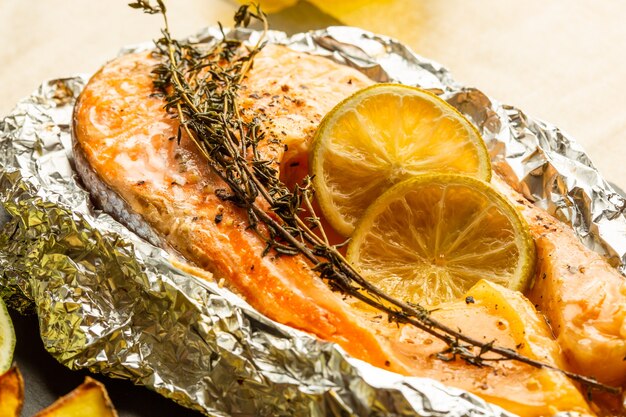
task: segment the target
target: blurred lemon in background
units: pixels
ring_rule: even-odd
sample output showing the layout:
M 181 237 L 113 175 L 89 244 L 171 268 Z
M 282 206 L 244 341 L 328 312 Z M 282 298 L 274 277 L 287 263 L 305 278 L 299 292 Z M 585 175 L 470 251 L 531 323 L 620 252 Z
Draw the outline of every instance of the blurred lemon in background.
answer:
M 356 12 L 355 18 L 363 12 L 368 13 L 375 10 L 379 12 L 387 9 L 393 4 L 403 2 L 396 0 L 342 0 L 338 1 L 322 0 L 306 0 L 310 3 L 314 5 L 324 12 L 338 19 L 343 19 L 351 17 Z M 410 4 L 410 1 L 409 4 L 403 4 L 402 9 L 397 11 L 406 13 L 406 10 Z M 365 8 L 362 6 L 371 6 L 374 8 Z M 355 22 L 350 24 L 355 24 L 359 22 Z
M 393 3 L 397 0 L 341 0 L 337 1 L 323 0 L 307 0 L 305 1 L 317 7 L 322 11 L 336 18 L 340 18 L 344 14 L 349 13 L 363 6 L 371 4 L 384 4 Z M 262 8 L 267 13 L 273 13 L 278 12 L 286 8 L 291 7 L 305 0 L 259 0 L 258 2 Z M 251 3 L 247 0 L 237 0 L 242 4 Z
M 291 6 L 295 5 L 299 0 L 259 0 L 258 2 L 262 9 L 266 13 L 274 13 Z M 245 0 L 237 0 L 242 4 L 248 4 L 252 2 Z M 257 3 L 256 1 L 252 3 Z

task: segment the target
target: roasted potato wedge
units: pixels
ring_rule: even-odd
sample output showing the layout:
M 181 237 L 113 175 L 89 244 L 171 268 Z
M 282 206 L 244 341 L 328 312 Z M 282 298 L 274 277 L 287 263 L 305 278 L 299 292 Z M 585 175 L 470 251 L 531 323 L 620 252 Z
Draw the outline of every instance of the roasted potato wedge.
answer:
M 62 397 L 50 406 L 37 414 L 33 417 L 117 417 L 117 414 L 111 402 L 104 386 L 97 381 L 87 377 L 84 383 L 68 394 Z
M 24 385 L 22 376 L 17 367 L 14 366 L 6 372 L 0 375 L 0 417 L 19 417 L 21 412 L 24 400 Z

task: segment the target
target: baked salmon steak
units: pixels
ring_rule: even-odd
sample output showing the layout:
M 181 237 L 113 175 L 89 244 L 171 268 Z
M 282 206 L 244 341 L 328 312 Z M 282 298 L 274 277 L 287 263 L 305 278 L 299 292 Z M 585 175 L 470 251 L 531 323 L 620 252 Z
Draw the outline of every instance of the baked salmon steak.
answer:
M 575 411 L 588 416 L 603 411 L 588 401 L 577 385 L 561 373 L 510 361 L 500 361 L 480 368 L 459 359 L 445 362 L 435 357 L 446 345 L 410 325 L 391 324 L 374 311 L 362 308 L 352 298 L 332 291 L 313 270 L 311 264 L 302 256 L 279 256 L 272 252 L 263 256 L 266 243 L 248 227 L 248 215 L 244 209 L 218 195 L 228 186 L 214 173 L 196 147 L 184 133 L 177 142 L 178 121 L 165 111 L 163 97 L 154 91 L 152 70 L 156 62 L 149 52 L 122 56 L 105 65 L 88 83 L 75 105 L 73 134 L 76 169 L 97 204 L 140 235 L 205 270 L 267 317 L 337 344 L 354 357 L 399 374 L 430 377 L 473 393 L 522 416 L 548 416 L 560 411 Z M 478 335 L 529 357 L 563 369 L 572 370 L 610 384 L 624 386 L 626 379 L 626 282 L 603 258 L 582 246 L 571 229 L 530 204 L 501 180 L 495 180 L 498 189 L 517 205 L 530 226 L 539 254 L 537 274 L 528 297 L 483 280 L 467 293 L 477 302 L 469 304 L 462 299 L 439 306 L 433 317 L 467 334 Z M 310 141 L 325 114 L 347 96 L 373 83 L 358 71 L 319 57 L 268 44 L 255 58 L 253 66 L 239 89 L 239 105 L 244 118 L 262 114 L 261 123 L 266 138 L 258 144 L 260 151 L 280 167 L 307 163 Z

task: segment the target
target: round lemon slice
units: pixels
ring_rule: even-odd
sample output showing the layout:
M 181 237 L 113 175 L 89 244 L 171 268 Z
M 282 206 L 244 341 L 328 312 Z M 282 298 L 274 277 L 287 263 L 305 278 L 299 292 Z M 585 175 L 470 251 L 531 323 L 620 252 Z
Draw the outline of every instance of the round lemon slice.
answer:
M 515 290 L 524 291 L 533 275 L 535 259 L 535 247 L 526 223 L 516 209 L 487 183 L 467 176 L 448 174 L 425 174 L 401 182 L 386 192 L 369 207 L 358 224 L 348 247 L 347 258 L 365 278 L 393 297 L 425 306 L 433 306 L 460 297 L 482 278 Z
M 377 84 L 359 91 L 341 102 L 325 116 L 315 135 L 309 161 L 317 198 L 325 217 L 338 232 L 346 236 L 351 234 L 357 221 L 368 206 L 392 185 L 417 174 L 430 172 L 459 173 L 489 181 L 491 174 L 490 158 L 482 138 L 474 126 L 462 115 L 446 102 L 433 94 L 417 88 L 394 84 Z
M 0 374 L 2 374 L 10 368 L 12 364 L 13 355 L 16 341 L 15 334 L 12 322 L 4 301 L 0 297 Z

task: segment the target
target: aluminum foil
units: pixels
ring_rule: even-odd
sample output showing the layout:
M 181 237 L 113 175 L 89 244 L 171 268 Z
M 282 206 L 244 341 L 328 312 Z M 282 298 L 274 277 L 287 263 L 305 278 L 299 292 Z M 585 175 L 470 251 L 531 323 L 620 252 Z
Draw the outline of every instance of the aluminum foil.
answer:
M 72 104 L 88 78 L 79 76 L 46 82 L 0 123 L 0 294 L 19 310 L 35 309 L 39 317 L 41 337 L 47 350 L 63 364 L 73 369 L 84 368 L 144 385 L 190 408 L 215 416 L 310 415 L 314 416 L 375 415 L 417 416 L 511 416 L 473 395 L 428 379 L 402 377 L 351 358 L 339 347 L 264 318 L 241 299 L 213 282 L 199 279 L 176 267 L 167 253 L 143 241 L 112 218 L 92 207 L 87 193 L 78 184 L 72 165 L 70 126 Z M 537 204 L 572 225 L 585 245 L 608 255 L 623 272 L 626 247 L 625 201 L 599 175 L 580 148 L 558 129 L 455 82 L 444 67 L 418 56 L 397 41 L 353 28 L 335 27 L 290 37 L 274 31 L 269 39 L 295 49 L 321 55 L 362 71 L 376 81 L 393 81 L 429 88 L 443 95 L 477 125 L 490 146 L 496 168 L 519 184 L 520 189 Z M 192 38 L 205 42 L 220 34 L 211 27 Z M 239 30 L 229 34 L 242 39 L 257 38 L 258 32 Z M 124 51 L 147 48 L 144 44 Z

